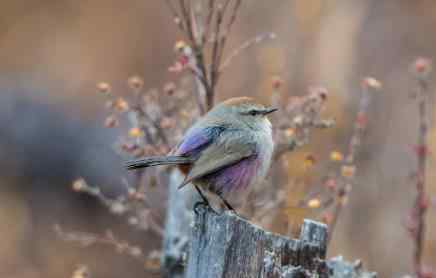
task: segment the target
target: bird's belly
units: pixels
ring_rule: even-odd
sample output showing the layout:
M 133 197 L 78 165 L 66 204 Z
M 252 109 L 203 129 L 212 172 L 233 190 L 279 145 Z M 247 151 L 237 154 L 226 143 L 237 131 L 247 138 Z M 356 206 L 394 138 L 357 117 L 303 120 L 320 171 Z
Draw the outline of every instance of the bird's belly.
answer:
M 253 156 L 253 157 L 246 159 L 204 177 L 197 181 L 201 185 L 211 191 L 218 194 L 227 193 L 232 191 L 245 189 L 257 179 L 259 173 L 260 167 L 260 162 L 257 156 Z

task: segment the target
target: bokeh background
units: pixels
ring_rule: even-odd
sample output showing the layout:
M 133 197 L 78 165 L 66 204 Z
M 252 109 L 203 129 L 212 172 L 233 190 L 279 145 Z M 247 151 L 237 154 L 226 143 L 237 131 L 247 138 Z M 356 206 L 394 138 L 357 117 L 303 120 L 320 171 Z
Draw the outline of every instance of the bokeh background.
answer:
M 94 89 L 98 81 L 108 81 L 120 96 L 126 93 L 126 79 L 132 75 L 143 76 L 146 87 L 158 87 L 178 77 L 168 72 L 168 66 L 174 62 L 173 42 L 181 38 L 163 1 L 137 0 L 116 1 L 112 0 L 15 0 L 0 2 L 0 173 L 0 276 L 13 278 L 70 277 L 77 264 L 87 264 L 95 277 L 147 277 L 142 264 L 126 256 L 121 256 L 108 247 L 95 246 L 84 249 L 56 238 L 52 230 L 53 224 L 58 223 L 69 229 L 101 233 L 110 228 L 118 235 L 148 250 L 160 247 L 155 235 L 129 229 L 122 218 L 110 214 L 92 197 L 71 192 L 71 181 L 80 176 L 116 195 L 123 174 L 122 161 L 111 148 L 120 131 L 104 128 L 104 102 Z M 357 106 L 360 81 L 365 76 L 374 76 L 383 83 L 383 91 L 376 95 L 370 110 L 369 127 L 357 165 L 358 177 L 347 207 L 341 217 L 328 256 L 343 254 L 347 260 L 361 259 L 367 268 L 378 272 L 381 277 L 398 277 L 411 271 L 412 259 L 412 243 L 404 228 L 404 223 L 415 196 L 414 186 L 409 176 L 416 163 L 413 150 L 417 134 L 417 107 L 409 95 L 416 88 L 408 67 L 417 56 L 436 57 L 436 2 L 431 0 L 304 0 L 280 0 L 276 1 L 245 1 L 229 42 L 228 50 L 260 33 L 273 31 L 278 39 L 258 45 L 237 58 L 223 76 L 218 89 L 218 99 L 247 94 L 268 101 L 271 91 L 271 76 L 280 75 L 285 81 L 284 94 L 301 95 L 309 85 L 324 85 L 331 93 L 326 114 L 335 116 L 339 124 L 331 130 L 315 132 L 310 144 L 290 157 L 289 175 L 298 174 L 292 171 L 293 165 L 297 168 L 304 153 L 312 153 L 322 160 L 333 150 L 346 150 Z M 431 208 L 427 216 L 428 226 L 425 247 L 425 261 L 429 264 L 436 262 L 436 212 Z M 436 196 L 435 163 L 431 156 L 428 168 L 428 191 Z M 436 133 L 432 132 L 429 144 L 434 151 L 436 145 Z M 164 200 L 165 194 L 156 193 Z

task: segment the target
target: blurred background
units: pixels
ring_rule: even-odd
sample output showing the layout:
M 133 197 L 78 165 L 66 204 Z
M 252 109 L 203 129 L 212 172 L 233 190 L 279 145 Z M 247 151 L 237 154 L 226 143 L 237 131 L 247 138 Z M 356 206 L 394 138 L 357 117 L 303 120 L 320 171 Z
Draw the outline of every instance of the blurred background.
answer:
M 92 197 L 71 192 L 71 182 L 80 176 L 114 194 L 119 190 L 121 176 L 126 176 L 121 160 L 111 147 L 121 131 L 103 127 L 105 117 L 104 100 L 96 93 L 95 84 L 101 81 L 109 82 L 118 96 L 126 95 L 126 81 L 129 76 L 138 75 L 144 78 L 146 88 L 160 87 L 178 77 L 167 71 L 174 60 L 173 44 L 181 38 L 163 1 L 129 0 L 124 1 L 104 0 L 17 0 L 0 2 L 0 177 L 0 277 L 70 277 L 77 265 L 86 264 L 95 277 L 146 277 L 144 265 L 126 256 L 120 256 L 109 247 L 93 246 L 84 249 L 55 237 L 52 227 L 57 222 L 67 229 L 101 233 L 110 227 L 118 236 L 149 250 L 159 247 L 159 241 L 154 235 L 130 229 L 124 219 L 111 214 Z M 356 112 L 360 82 L 363 77 L 374 76 L 383 83 L 383 90 L 375 97 L 369 113 L 369 126 L 357 164 L 358 170 L 357 183 L 337 227 L 328 256 L 342 254 L 347 260 L 362 259 L 366 268 L 378 272 L 381 277 L 398 277 L 412 270 L 412 242 L 404 227 L 407 214 L 415 199 L 415 190 L 410 175 L 416 163 L 413 149 L 417 135 L 417 105 L 409 96 L 417 88 L 408 68 L 417 56 L 433 58 L 436 53 L 436 2 L 429 0 L 305 0 L 282 0 L 278 1 L 243 1 L 241 12 L 226 49 L 231 49 L 257 34 L 273 31 L 278 39 L 255 46 L 236 59 L 224 74 L 218 88 L 218 101 L 233 96 L 248 95 L 268 101 L 271 91 L 271 76 L 279 75 L 283 77 L 286 95 L 301 95 L 309 85 L 323 85 L 331 91 L 326 115 L 337 117 L 337 125 L 332 130 L 315 132 L 309 145 L 289 156 L 289 175 L 299 175 L 293 168 L 305 153 L 312 153 L 320 159 L 327 159 L 331 150 L 346 150 Z M 429 264 L 436 262 L 436 214 L 434 208 L 428 212 L 424 261 Z M 436 165 L 431 155 L 428 168 L 428 192 L 436 197 Z M 436 133 L 432 129 L 430 143 L 433 155 L 436 147 Z M 163 188 L 159 198 L 166 199 Z

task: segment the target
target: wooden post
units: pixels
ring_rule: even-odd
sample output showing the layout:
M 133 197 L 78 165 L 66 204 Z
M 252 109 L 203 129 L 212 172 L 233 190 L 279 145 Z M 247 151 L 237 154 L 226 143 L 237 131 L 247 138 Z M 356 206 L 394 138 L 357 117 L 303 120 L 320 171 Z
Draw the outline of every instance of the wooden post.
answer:
M 326 267 L 323 261 L 326 251 L 327 227 L 323 224 L 317 223 L 309 220 L 305 220 L 299 239 L 291 239 L 265 231 L 230 212 L 226 212 L 219 215 L 205 208 L 200 208 L 195 218 L 186 277 L 191 278 L 207 277 L 212 278 L 241 278 L 264 277 L 305 277 L 305 273 L 313 272 L 322 274 Z M 327 274 L 318 277 L 328 277 Z
M 204 207 L 200 207 L 194 220 L 189 254 L 189 258 L 185 278 L 258 278 L 333 277 L 337 278 L 354 277 L 369 277 L 374 278 L 375 274 L 368 276 L 362 276 L 356 272 L 362 268 L 355 268 L 350 264 L 345 265 L 350 272 L 344 272 L 344 262 L 340 260 L 326 261 L 327 225 L 309 220 L 304 220 L 299 239 L 292 239 L 266 231 L 250 223 L 244 219 L 228 211 L 218 214 Z

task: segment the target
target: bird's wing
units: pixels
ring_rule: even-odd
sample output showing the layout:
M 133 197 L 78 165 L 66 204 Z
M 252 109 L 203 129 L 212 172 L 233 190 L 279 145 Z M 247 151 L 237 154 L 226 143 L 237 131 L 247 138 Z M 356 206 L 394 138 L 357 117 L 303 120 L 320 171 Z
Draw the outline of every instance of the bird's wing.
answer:
M 210 144 L 215 141 L 215 140 L 220 134 L 224 129 L 223 127 L 211 126 L 212 127 L 200 128 L 196 128 L 189 130 L 180 143 L 176 148 L 175 155 L 186 156 L 195 156 L 202 150 Z
M 256 154 L 256 144 L 244 137 L 244 138 L 236 134 L 229 139 L 222 136 L 215 142 L 202 151 L 200 156 L 193 164 L 193 166 L 183 182 L 179 187 L 180 188 L 189 183 L 193 180 L 213 173 L 236 163 L 251 156 Z

